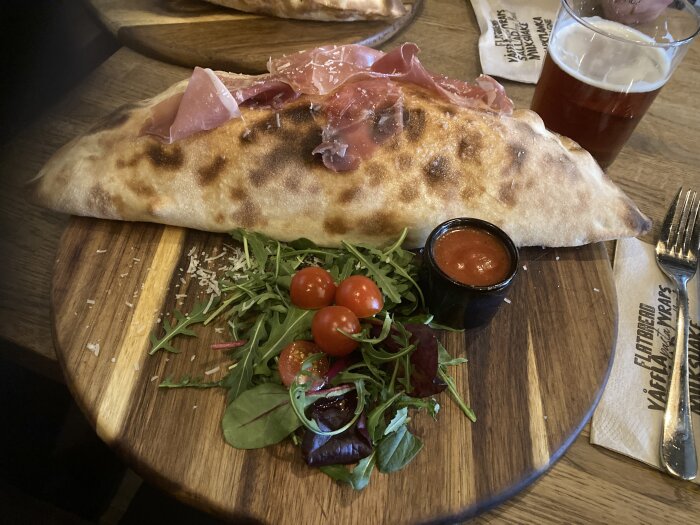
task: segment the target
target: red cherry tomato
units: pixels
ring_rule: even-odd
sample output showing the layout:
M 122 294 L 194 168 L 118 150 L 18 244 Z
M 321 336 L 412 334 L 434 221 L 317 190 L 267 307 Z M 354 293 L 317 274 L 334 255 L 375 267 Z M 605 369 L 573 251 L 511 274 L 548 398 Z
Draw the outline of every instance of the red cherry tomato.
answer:
M 337 330 L 339 329 L 350 334 L 354 334 L 360 332 L 360 324 L 356 315 L 350 310 L 343 306 L 327 306 L 318 311 L 315 315 L 312 321 L 312 333 L 314 340 L 319 347 L 326 353 L 333 356 L 344 356 L 350 353 L 360 345 L 360 344 Z
M 302 364 L 309 356 L 322 352 L 321 348 L 317 345 L 310 341 L 301 340 L 297 340 L 288 345 L 281 351 L 278 363 L 279 373 L 283 384 L 288 387 L 292 384 L 295 378 L 300 371 Z M 327 357 L 323 357 L 318 360 L 314 361 L 308 371 L 314 376 L 320 378 L 324 377 L 327 372 L 329 367 L 329 363 Z M 298 382 L 302 384 L 308 380 L 309 376 L 300 376 Z
M 335 304 L 347 307 L 356 314 L 358 318 L 364 318 L 374 315 L 382 310 L 384 303 L 382 293 L 374 281 L 367 277 L 359 275 L 353 275 L 342 281 L 338 287 L 335 294 Z
M 307 267 L 296 272 L 292 278 L 290 288 L 290 294 L 292 303 L 297 306 L 304 309 L 318 309 L 332 304 L 334 298 L 336 287 L 330 274 L 324 269 L 317 267 Z

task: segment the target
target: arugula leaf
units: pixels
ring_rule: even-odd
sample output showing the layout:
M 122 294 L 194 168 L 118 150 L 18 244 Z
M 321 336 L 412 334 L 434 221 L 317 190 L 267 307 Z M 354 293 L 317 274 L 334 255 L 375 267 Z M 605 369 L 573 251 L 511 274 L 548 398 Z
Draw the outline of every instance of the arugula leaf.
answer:
M 378 462 L 378 467 L 381 472 L 388 473 L 397 471 L 408 465 L 418 453 L 421 449 L 423 445 L 422 441 L 410 433 L 405 424 L 398 428 L 398 430 L 382 439 L 377 448 Z
M 225 440 L 234 448 L 245 449 L 262 448 L 279 442 L 296 430 L 301 424 L 290 404 L 289 393 L 284 386 L 274 383 L 263 383 L 244 392 L 228 405 L 223 417 L 222 424 Z
M 359 251 L 355 246 L 343 241 L 342 243 L 345 248 L 358 259 L 362 265 L 366 268 L 384 294 L 393 302 L 397 304 L 401 302 L 401 295 L 396 291 L 395 282 L 388 274 L 387 269 L 382 269 Z
M 173 353 L 179 353 L 179 351 L 172 346 L 171 342 L 174 337 L 178 335 L 183 335 L 192 337 L 196 337 L 196 333 L 189 329 L 191 325 L 202 323 L 205 318 L 204 312 L 207 306 L 207 303 L 196 303 L 190 313 L 186 316 L 179 311 L 175 310 L 174 314 L 176 318 L 176 325 L 171 325 L 169 320 L 165 319 L 163 323 L 165 330 L 165 334 L 163 338 L 159 340 L 154 332 L 150 334 L 150 340 L 152 347 L 148 354 L 152 355 L 159 350 L 163 350 Z
M 468 407 L 458 392 L 453 378 L 446 373 L 443 367 L 439 367 L 438 372 L 439 377 L 447 384 L 447 387 L 451 397 L 457 404 L 462 411 L 472 422 L 476 422 L 476 416 L 472 409 Z
M 235 355 L 239 358 L 238 362 L 229 374 L 222 382 L 223 386 L 228 387 L 227 403 L 231 402 L 250 387 L 252 383 L 254 361 L 257 353 L 259 343 L 265 336 L 265 325 L 266 315 L 260 315 L 257 320 L 251 331 L 247 342 L 244 346 L 237 350 Z
M 469 361 L 465 358 L 461 357 L 452 357 L 444 347 L 441 343 L 438 342 L 438 360 L 439 366 L 447 367 L 448 366 L 454 366 L 467 363 Z
M 393 432 L 400 428 L 401 426 L 406 424 L 408 420 L 408 411 L 407 407 L 403 407 L 397 411 L 395 415 L 385 429 L 383 435 L 388 435 Z
M 376 451 L 359 461 L 351 471 L 345 465 L 332 465 L 319 467 L 320 470 L 336 481 L 349 484 L 356 490 L 363 490 L 369 483 L 376 461 Z
M 296 339 L 300 338 L 300 335 L 310 330 L 312 318 L 315 312 L 312 310 L 303 310 L 290 305 L 283 322 L 279 323 L 279 315 L 273 315 L 271 321 L 272 325 L 266 342 L 258 349 L 259 359 L 255 371 L 257 374 L 269 375 L 270 372 L 268 363 L 271 359 L 279 354 L 284 347 Z
M 377 443 L 384 433 L 384 425 L 382 425 L 385 412 L 403 393 L 398 393 L 385 401 L 374 408 L 369 414 L 367 418 L 367 427 L 369 434 L 372 439 L 373 443 Z

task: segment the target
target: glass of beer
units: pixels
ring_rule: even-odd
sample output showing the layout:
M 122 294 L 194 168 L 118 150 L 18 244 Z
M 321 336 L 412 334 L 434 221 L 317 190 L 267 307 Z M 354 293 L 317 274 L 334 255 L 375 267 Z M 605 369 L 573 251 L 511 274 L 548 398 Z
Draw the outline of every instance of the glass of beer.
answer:
M 658 93 L 682 59 L 700 28 L 700 16 L 692 4 L 685 0 L 563 0 L 551 34 L 546 58 L 530 107 L 540 115 L 548 129 L 571 138 L 591 153 L 604 170 L 611 164 Z

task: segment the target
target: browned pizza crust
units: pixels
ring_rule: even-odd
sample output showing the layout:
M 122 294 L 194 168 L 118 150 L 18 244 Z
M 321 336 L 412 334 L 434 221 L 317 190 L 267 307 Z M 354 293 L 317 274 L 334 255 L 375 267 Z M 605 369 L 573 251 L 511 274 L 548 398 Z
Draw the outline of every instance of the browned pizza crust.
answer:
M 382 244 L 394 239 L 405 226 L 409 228 L 408 246 L 420 246 L 437 223 L 458 216 L 479 217 L 501 226 L 518 245 L 567 246 L 645 233 L 651 223 L 600 169 L 590 155 L 573 142 L 546 131 L 540 118 L 530 110 L 517 111 L 510 117 L 458 107 L 439 101 L 417 86 L 405 85 L 405 130 L 391 138 L 355 171 L 337 173 L 326 168 L 312 151 L 321 141 L 322 118 L 311 108 L 319 99 L 305 95 L 280 110 L 241 108 L 244 117 L 168 145 L 150 136 L 138 136 L 151 105 L 186 87 L 185 81 L 147 102 L 122 108 L 86 134 L 65 146 L 47 163 L 31 186 L 35 199 L 45 206 L 68 213 L 114 219 L 156 222 L 221 232 L 240 227 L 259 231 L 283 241 L 306 237 L 322 245 L 337 246 L 341 240 Z
M 250 13 L 261 13 L 283 18 L 302 19 L 324 21 L 348 21 L 386 19 L 396 18 L 405 14 L 406 10 L 400 0 L 206 0 L 212 3 Z

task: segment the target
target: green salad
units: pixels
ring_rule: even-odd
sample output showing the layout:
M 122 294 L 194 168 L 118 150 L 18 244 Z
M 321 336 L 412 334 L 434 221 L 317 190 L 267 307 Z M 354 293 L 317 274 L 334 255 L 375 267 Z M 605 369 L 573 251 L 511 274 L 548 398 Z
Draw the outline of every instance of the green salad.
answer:
M 475 421 L 475 415 L 461 398 L 447 368 L 467 362 L 465 358 L 451 356 L 437 339 L 431 315 L 426 312 L 419 284 L 419 256 L 401 247 L 407 231 L 387 249 L 345 243 L 338 249 L 321 248 L 306 239 L 285 243 L 240 229 L 231 234 L 242 247 L 244 262 L 219 279 L 220 297 L 196 305 L 187 316 L 177 311 L 173 322 L 164 321 L 164 332 L 151 334 L 151 355 L 159 351 L 177 352 L 177 337 L 194 336 L 193 325 L 207 325 L 223 317 L 227 321 L 229 341 L 214 346 L 235 361 L 224 378 L 214 382 L 188 377 L 162 381 L 161 388 L 224 388 L 228 391 L 222 424 L 224 438 L 231 446 L 242 449 L 262 448 L 289 438 L 298 446 L 307 464 L 356 489 L 365 488 L 375 467 L 381 472 L 390 473 L 405 467 L 423 447 L 423 441 L 409 430 L 413 410 L 425 411 L 436 419 L 440 406 L 435 396 L 445 389 L 467 417 Z

